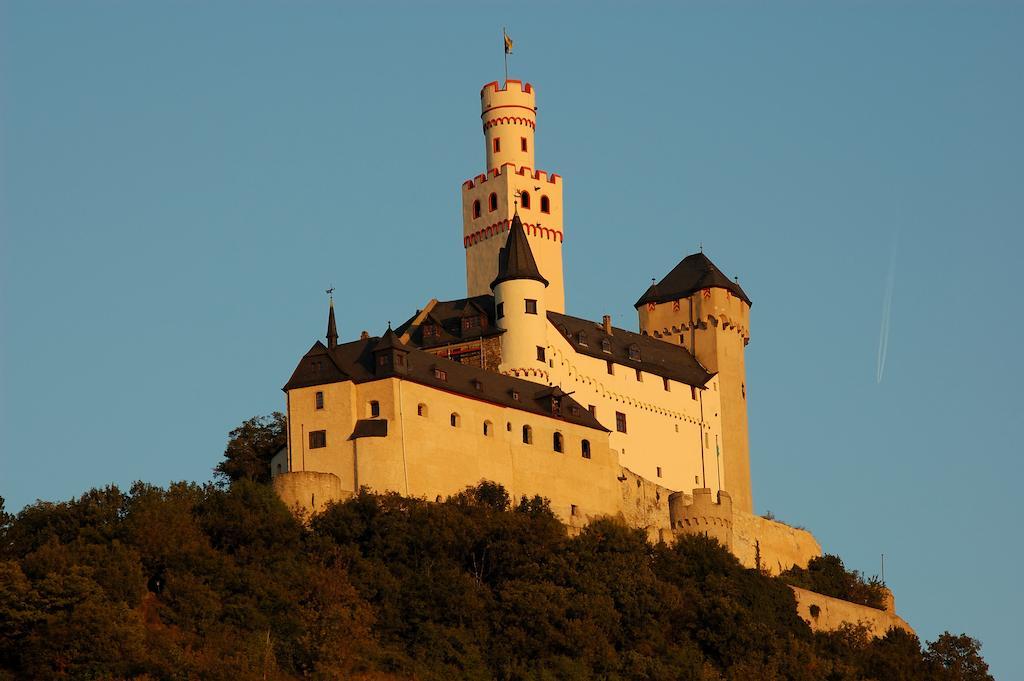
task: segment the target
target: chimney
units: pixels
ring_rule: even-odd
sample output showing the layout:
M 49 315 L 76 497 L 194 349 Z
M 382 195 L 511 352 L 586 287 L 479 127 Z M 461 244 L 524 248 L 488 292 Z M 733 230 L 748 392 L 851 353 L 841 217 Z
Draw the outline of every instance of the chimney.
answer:
M 366 340 L 370 337 L 368 331 L 364 330 L 360 333 L 360 340 Z
M 602 320 L 604 332 L 609 335 L 612 335 L 611 316 L 609 315 L 604 315 Z

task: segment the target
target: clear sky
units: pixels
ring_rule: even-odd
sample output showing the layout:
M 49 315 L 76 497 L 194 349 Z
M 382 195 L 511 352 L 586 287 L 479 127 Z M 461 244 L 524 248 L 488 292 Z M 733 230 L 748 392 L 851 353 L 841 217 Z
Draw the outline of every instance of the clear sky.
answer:
M 334 284 L 343 340 L 405 319 L 428 300 L 465 294 L 459 184 L 485 169 L 477 92 L 502 74 L 501 26 L 516 40 L 510 75 L 534 82 L 539 96 L 538 167 L 565 176 L 567 311 L 635 329 L 635 298 L 699 244 L 728 275 L 737 275 L 754 302 L 747 361 L 755 508 L 807 528 L 852 567 L 875 575 L 882 552 L 899 611 L 928 640 L 947 629 L 977 635 L 998 679 L 1024 678 L 1019 646 L 1022 549 L 1022 318 L 1018 285 L 1024 211 L 1024 5 L 1005 2 L 715 2 L 688 4 L 434 3 L 360 6 L 322 2 L 4 2 L 0 3 L 0 408 L 0 493 L 14 511 L 38 498 L 57 501 L 110 482 L 208 480 L 230 429 L 248 417 L 285 407 L 280 386 L 326 325 L 325 288 Z M 879 383 L 879 347 L 890 272 L 893 280 L 885 366 Z

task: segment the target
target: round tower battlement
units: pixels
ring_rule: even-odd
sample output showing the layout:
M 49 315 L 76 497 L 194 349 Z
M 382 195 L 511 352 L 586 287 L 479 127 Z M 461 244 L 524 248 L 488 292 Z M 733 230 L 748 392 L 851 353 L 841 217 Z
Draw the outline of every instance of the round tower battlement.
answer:
M 507 80 L 502 87 L 497 81 L 486 84 L 481 91 L 481 117 L 486 146 L 486 168 L 492 170 L 510 162 L 517 167 L 535 168 L 534 157 L 534 134 L 536 126 L 536 108 L 535 91 L 531 85 L 518 80 Z
M 670 495 L 669 500 L 670 522 L 674 532 L 678 534 L 702 534 L 716 539 L 724 546 L 731 549 L 732 545 L 733 516 L 732 499 L 728 492 L 720 489 L 716 500 L 710 488 L 697 488 L 693 490 L 692 497 L 681 492 L 676 492 Z

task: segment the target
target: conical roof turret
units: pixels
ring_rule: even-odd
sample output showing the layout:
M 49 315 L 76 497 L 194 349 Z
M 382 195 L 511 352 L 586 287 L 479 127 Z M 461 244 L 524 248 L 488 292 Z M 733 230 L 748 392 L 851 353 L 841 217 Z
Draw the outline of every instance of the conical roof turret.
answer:
M 681 261 L 661 280 L 652 284 L 633 307 L 639 307 L 648 303 L 661 303 L 687 297 L 700 290 L 710 288 L 723 288 L 750 305 L 750 299 L 737 282 L 728 278 L 703 252 L 690 254 Z
M 327 335 L 328 347 L 331 348 L 337 347 L 338 343 L 338 334 L 336 324 L 335 314 L 333 302 L 333 298 L 331 296 L 329 306 L 329 316 L 327 330 Z
M 498 273 L 496 278 L 492 281 L 490 286 L 492 290 L 499 284 L 505 281 L 523 279 L 531 279 L 541 282 L 546 288 L 549 283 L 541 274 L 529 244 L 526 233 L 518 213 L 513 216 L 505 246 L 499 251 Z

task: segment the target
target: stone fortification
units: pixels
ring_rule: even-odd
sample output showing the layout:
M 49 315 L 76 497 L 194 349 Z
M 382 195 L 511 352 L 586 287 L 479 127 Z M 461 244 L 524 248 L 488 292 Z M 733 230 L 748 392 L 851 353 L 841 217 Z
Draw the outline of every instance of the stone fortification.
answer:
M 308 471 L 297 471 L 293 472 L 283 472 L 273 476 L 272 482 L 275 492 L 289 508 L 299 511 L 308 517 L 324 510 L 328 504 L 344 500 L 352 496 L 352 492 L 343 489 L 342 483 L 339 477 L 331 473 Z
M 809 560 L 822 554 L 821 547 L 812 534 L 806 530 L 738 510 L 733 513 L 733 543 L 730 547 L 742 564 L 748 567 L 758 567 L 768 574 L 777 575 L 793 566 L 806 567 Z M 761 562 L 758 566 L 758 553 Z
M 798 615 L 815 631 L 833 631 L 845 624 L 865 626 L 870 636 L 879 637 L 883 636 L 892 628 L 899 628 L 911 633 L 915 633 L 907 622 L 895 614 L 895 603 L 890 591 L 886 599 L 886 609 L 878 609 L 853 603 L 797 587 L 791 586 L 796 598 Z

